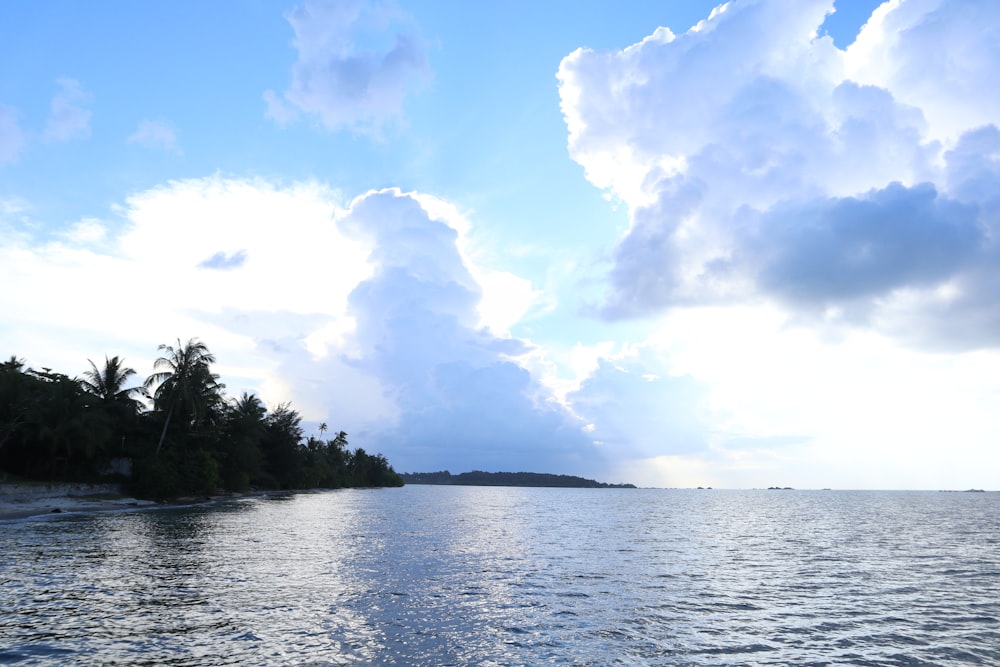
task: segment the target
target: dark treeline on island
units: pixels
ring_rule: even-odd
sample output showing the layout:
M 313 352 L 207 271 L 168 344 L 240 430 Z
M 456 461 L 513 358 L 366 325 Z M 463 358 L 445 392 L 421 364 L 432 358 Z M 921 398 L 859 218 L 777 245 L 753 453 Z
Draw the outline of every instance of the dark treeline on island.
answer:
M 572 488 L 637 488 L 632 484 L 610 484 L 575 476 L 541 473 L 519 472 L 493 472 L 473 471 L 454 475 L 446 471 L 423 473 L 403 473 L 399 475 L 406 484 L 485 486 L 553 487 Z
M 186 344 L 161 345 L 153 373 L 138 385 L 136 372 L 117 357 L 106 358 L 102 368 L 94 364 L 78 378 L 44 368 L 36 371 L 14 356 L 0 364 L 0 480 L 11 478 L 67 482 L 122 482 L 126 491 L 138 497 L 160 499 L 254 489 L 288 489 L 399 486 L 404 483 L 382 455 L 348 448 L 347 434 L 342 431 L 325 440 L 326 423 L 319 425 L 319 437 L 304 437 L 300 415 L 286 403 L 269 411 L 257 397 L 245 392 L 237 399 L 226 398 L 218 376 L 210 370 L 215 358 L 204 344 L 194 338 Z

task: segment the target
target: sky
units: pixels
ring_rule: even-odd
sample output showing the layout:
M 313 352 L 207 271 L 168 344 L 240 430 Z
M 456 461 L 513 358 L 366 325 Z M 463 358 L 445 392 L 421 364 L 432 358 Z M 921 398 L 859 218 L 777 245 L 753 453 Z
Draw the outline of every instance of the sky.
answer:
M 1000 14 L 994 0 L 785 0 L 574 2 L 378 0 L 132 3 L 11 0 L 0 5 L 0 352 L 73 375 L 114 354 L 145 377 L 160 346 L 199 337 L 215 355 L 228 396 L 254 392 L 271 408 L 290 401 L 311 435 L 321 421 L 348 433 L 351 445 L 384 453 L 397 471 L 547 471 L 655 487 L 926 489 L 1000 488 Z

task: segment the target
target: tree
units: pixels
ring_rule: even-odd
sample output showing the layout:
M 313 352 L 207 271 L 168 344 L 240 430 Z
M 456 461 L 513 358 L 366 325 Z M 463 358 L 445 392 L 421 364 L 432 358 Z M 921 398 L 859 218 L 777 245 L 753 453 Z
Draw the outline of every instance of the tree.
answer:
M 348 445 L 348 442 L 347 438 L 348 434 L 344 431 L 340 431 L 335 437 L 332 443 L 334 447 L 341 450 L 345 450 Z
M 222 459 L 222 482 L 226 489 L 242 491 L 249 487 L 251 481 L 257 478 L 260 474 L 262 459 L 261 445 L 267 428 L 267 411 L 258 397 L 245 391 L 241 397 L 230 405 L 227 411 L 223 437 L 219 444 L 219 454 Z
M 210 365 L 215 362 L 215 357 L 209 351 L 206 345 L 194 337 L 182 345 L 179 338 L 176 347 L 161 344 L 157 349 L 165 353 L 154 362 L 155 372 L 146 379 L 145 390 L 156 387 L 153 393 L 154 409 L 166 415 L 155 453 L 160 452 L 173 416 L 178 413 L 185 419 L 188 430 L 193 430 L 219 412 L 224 403 L 221 391 L 225 386 L 218 381 L 219 377 L 211 372 Z
M 266 417 L 266 430 L 261 445 L 267 468 L 267 472 L 279 488 L 293 488 L 297 486 L 301 468 L 302 459 L 300 449 L 303 433 L 300 425 L 302 417 L 288 404 L 280 404 Z
M 36 392 L 27 409 L 27 421 L 31 431 L 31 441 L 37 450 L 28 455 L 36 465 L 44 463 L 49 479 L 68 479 L 71 466 L 79 471 L 93 462 L 100 443 L 107 437 L 106 424 L 89 410 L 89 402 L 78 380 L 44 367 L 41 372 L 31 371 L 30 375 L 40 381 L 36 386 Z
M 0 363 L 0 452 L 23 425 L 25 420 L 25 413 L 31 381 L 24 371 L 25 361 L 14 356 L 7 361 Z
M 100 399 L 106 405 L 119 405 L 125 407 L 133 412 L 137 412 L 141 404 L 134 396 L 142 394 L 143 390 L 140 386 L 129 387 L 125 386 L 129 379 L 136 375 L 136 370 L 124 366 L 124 360 L 116 356 L 109 359 L 106 355 L 104 368 L 99 370 L 92 360 L 87 359 L 92 369 L 84 372 L 84 379 L 79 381 L 82 388 Z
M 91 366 L 90 370 L 84 372 L 83 377 L 79 382 L 82 389 L 97 398 L 102 409 L 112 429 L 112 435 L 121 437 L 122 446 L 124 447 L 126 426 L 134 426 L 135 419 L 142 408 L 142 403 L 135 397 L 146 394 L 142 386 L 126 387 L 129 380 L 136 375 L 136 370 L 124 366 L 124 360 L 116 356 L 109 359 L 106 355 L 103 368 L 99 369 L 92 360 L 87 359 Z

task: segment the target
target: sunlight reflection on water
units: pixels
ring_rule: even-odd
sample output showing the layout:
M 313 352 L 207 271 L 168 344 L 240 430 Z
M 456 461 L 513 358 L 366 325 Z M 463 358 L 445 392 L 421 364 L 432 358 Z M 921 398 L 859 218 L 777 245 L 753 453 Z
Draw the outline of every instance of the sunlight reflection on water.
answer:
M 0 524 L 0 663 L 27 665 L 97 664 L 144 665 L 490 665 L 565 664 L 582 665 L 873 664 L 999 664 L 1000 652 L 1000 494 L 529 489 L 415 486 L 389 490 L 355 490 L 236 501 L 205 507 L 27 520 Z

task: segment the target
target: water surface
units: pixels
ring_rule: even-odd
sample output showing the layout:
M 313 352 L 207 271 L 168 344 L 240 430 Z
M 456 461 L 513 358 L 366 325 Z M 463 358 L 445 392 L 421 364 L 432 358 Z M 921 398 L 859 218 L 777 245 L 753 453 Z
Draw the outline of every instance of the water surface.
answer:
M 401 489 L 351 490 L 239 501 L 183 509 L 56 517 L 0 523 L 0 664 L 235 665 L 790 665 L 1000 665 L 1000 493 L 563 489 L 407 486 Z

